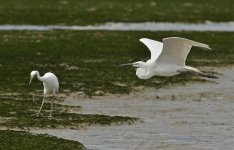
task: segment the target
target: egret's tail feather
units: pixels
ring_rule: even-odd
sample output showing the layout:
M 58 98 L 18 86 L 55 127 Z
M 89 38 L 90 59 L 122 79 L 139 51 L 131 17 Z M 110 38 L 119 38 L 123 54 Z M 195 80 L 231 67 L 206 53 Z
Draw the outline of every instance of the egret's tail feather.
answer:
M 219 77 L 213 75 L 207 74 L 203 72 L 202 72 L 196 68 L 191 67 L 187 66 L 184 68 L 182 68 L 177 71 L 183 73 L 183 72 L 187 72 L 197 75 L 204 77 L 216 79 Z

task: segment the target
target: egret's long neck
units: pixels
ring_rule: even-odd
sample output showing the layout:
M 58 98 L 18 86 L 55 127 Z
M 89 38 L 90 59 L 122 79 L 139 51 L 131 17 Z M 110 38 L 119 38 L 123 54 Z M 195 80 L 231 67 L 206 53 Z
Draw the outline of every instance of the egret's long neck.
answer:
M 44 81 L 42 77 L 41 77 L 39 73 L 36 74 L 36 75 L 39 81 Z

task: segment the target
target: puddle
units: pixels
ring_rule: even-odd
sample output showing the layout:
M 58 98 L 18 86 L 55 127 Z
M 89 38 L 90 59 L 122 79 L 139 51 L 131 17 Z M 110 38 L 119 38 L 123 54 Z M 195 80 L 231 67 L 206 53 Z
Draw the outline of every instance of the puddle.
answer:
M 208 31 L 231 32 L 234 32 L 234 22 L 210 22 L 206 21 L 208 22 L 195 24 L 196 23 L 177 23 L 157 22 L 152 22 L 132 23 L 117 23 L 111 22 L 103 24 L 94 25 L 82 26 L 75 25 L 71 26 L 57 25 L 5 25 L 0 25 L 0 30 L 36 30 L 40 31 L 55 30 L 100 30 L 121 31 L 199 31 L 203 32 Z
M 222 74 L 219 79 L 215 80 L 216 82 L 190 84 L 182 86 L 174 86 L 168 89 L 151 89 L 137 90 L 128 95 L 112 95 L 100 97 L 96 97 L 92 99 L 82 98 L 77 98 L 73 95 L 65 100 L 62 104 L 75 105 L 80 105 L 84 108 L 76 113 L 93 114 L 117 115 L 130 116 L 142 118 L 143 122 L 138 122 L 132 125 L 96 126 L 91 126 L 81 130 L 59 129 L 32 130 L 33 133 L 45 133 L 67 139 L 79 141 L 85 145 L 88 149 L 101 150 L 115 150 L 160 149 L 174 150 L 178 149 L 183 150 L 191 149 L 195 150 L 232 149 L 234 148 L 234 100 L 234 67 L 226 67 L 213 70 Z M 172 93 L 176 95 L 176 99 L 172 102 Z

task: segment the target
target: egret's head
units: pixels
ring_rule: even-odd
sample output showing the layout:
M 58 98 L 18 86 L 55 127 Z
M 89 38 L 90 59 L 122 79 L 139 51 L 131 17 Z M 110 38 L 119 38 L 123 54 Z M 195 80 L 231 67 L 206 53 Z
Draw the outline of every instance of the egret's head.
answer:
M 138 68 L 143 68 L 145 66 L 145 62 L 141 61 L 136 61 L 138 62 L 124 64 L 118 65 L 121 66 L 132 66 Z
M 37 73 L 38 74 L 40 73 L 37 71 L 32 71 L 30 74 L 30 79 L 29 84 L 30 84 L 33 78 L 36 77 Z

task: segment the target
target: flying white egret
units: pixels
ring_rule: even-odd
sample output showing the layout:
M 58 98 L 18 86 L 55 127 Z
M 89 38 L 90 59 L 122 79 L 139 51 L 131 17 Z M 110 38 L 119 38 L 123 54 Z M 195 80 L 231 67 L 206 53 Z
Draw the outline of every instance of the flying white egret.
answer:
M 58 92 L 59 88 L 59 84 L 58 79 L 53 73 L 49 72 L 44 74 L 45 75 L 41 77 L 38 71 L 32 71 L 30 75 L 30 79 L 29 84 L 30 84 L 33 78 L 36 77 L 38 78 L 38 80 L 43 82 L 44 90 L 44 94 L 41 106 L 37 114 L 35 115 L 38 116 L 42 113 L 40 113 L 44 103 L 46 95 L 52 93 L 54 97 L 55 95 L 56 97 L 56 92 Z M 52 117 L 53 106 L 54 100 L 52 100 L 51 105 L 51 111 L 49 117 Z
M 184 72 L 188 72 L 202 76 L 210 78 L 217 78 L 216 76 L 210 75 L 207 74 L 202 72 L 196 68 L 188 66 L 186 66 L 185 62 L 188 55 L 192 46 L 200 47 L 210 49 L 209 45 L 190 40 L 184 38 L 176 37 L 168 37 L 170 38 L 165 38 L 161 41 L 164 43 L 160 42 L 146 38 L 141 38 L 140 41 L 146 45 L 150 51 L 151 53 L 151 59 L 145 62 L 141 61 L 138 61 L 133 63 L 123 64 L 119 66 L 123 66 L 130 65 L 137 68 L 136 71 L 136 75 L 141 79 L 148 79 L 152 77 L 153 76 L 173 76 Z

